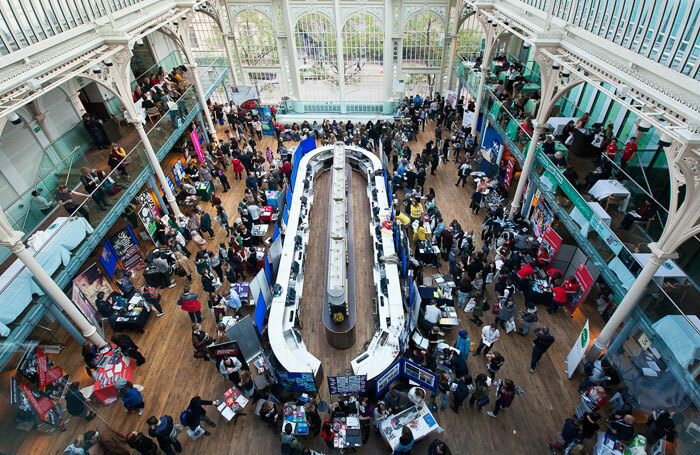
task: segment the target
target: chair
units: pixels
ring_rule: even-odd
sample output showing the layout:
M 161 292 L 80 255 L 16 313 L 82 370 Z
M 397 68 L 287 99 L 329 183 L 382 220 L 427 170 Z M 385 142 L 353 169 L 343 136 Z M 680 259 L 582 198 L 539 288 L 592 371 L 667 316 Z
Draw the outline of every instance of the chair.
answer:
M 150 108 L 146 109 L 146 113 L 149 121 L 154 117 L 158 118 L 162 117 L 162 115 L 156 106 L 152 108 Z
M 652 222 L 656 220 L 656 216 L 653 216 L 645 220 L 643 219 L 637 219 L 633 222 L 641 225 L 645 225 L 644 228 L 645 234 L 648 234 L 648 232 L 650 228 Z
M 607 199 L 605 209 L 609 214 L 609 208 L 612 206 L 617 206 L 619 212 L 620 207 L 624 204 L 626 197 L 625 195 L 610 195 Z
M 126 111 L 123 107 L 121 110 L 121 115 L 115 115 L 113 116 L 117 122 L 118 127 L 121 131 L 120 125 L 121 126 L 122 121 L 126 126 L 128 126 L 128 122 L 126 116 Z

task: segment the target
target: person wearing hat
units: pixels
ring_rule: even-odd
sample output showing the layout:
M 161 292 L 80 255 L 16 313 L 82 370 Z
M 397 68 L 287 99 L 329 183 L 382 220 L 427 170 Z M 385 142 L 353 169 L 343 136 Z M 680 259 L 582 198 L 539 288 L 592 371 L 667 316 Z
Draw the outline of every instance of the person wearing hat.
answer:
M 466 330 L 463 329 L 459 331 L 457 340 L 455 343 L 454 347 L 459 350 L 460 354 L 459 355 L 464 361 L 466 364 L 470 350 L 470 339 L 468 334 Z

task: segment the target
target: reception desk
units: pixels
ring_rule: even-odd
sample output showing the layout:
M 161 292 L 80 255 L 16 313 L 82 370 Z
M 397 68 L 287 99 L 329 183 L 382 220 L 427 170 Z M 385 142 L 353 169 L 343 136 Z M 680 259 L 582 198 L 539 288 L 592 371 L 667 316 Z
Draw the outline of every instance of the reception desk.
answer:
M 309 221 L 314 198 L 314 183 L 316 175 L 329 168 L 332 161 L 334 145 L 318 148 L 304 155 L 299 162 L 283 245 L 276 283 L 280 285 L 282 291 L 272 299 L 268 325 L 269 340 L 274 354 L 281 366 L 289 372 L 310 372 L 318 377 L 321 371 L 321 361 L 308 352 L 299 329 L 299 305 L 303 294 L 306 248 L 309 238 Z M 355 169 L 366 174 L 368 183 L 367 191 L 371 213 L 369 228 L 372 236 L 375 259 L 373 275 L 377 296 L 378 328 L 366 351 L 351 362 L 354 373 L 358 375 L 367 374 L 367 381 L 377 376 L 392 364 L 398 354 L 398 341 L 404 322 L 404 315 L 398 266 L 392 263 L 380 262 L 378 258 L 395 254 L 393 231 L 381 228 L 382 221 L 391 221 L 391 210 L 388 202 L 382 166 L 378 156 L 357 147 L 343 145 L 350 165 Z

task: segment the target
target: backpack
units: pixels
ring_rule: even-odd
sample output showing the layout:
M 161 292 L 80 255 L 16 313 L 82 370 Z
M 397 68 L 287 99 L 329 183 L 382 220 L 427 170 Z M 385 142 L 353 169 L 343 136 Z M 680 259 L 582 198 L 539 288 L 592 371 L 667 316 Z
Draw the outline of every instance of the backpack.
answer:
M 190 413 L 189 408 L 181 413 L 179 419 L 180 419 L 180 423 L 184 426 L 189 426 L 188 422 Z
M 586 362 L 583 367 L 584 369 L 585 374 L 589 377 L 593 373 L 594 367 L 595 367 L 594 362 Z

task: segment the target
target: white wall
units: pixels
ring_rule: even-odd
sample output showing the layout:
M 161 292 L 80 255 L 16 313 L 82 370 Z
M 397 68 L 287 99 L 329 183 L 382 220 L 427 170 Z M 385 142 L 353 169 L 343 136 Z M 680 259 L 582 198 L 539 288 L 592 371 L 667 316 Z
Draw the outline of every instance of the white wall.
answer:
M 176 45 L 166 36 L 163 33 L 157 32 L 150 34 L 147 38 L 151 46 L 152 51 L 156 61 L 160 61 L 174 51 L 178 49 Z
M 58 139 L 74 127 L 81 120 L 67 95 L 62 89 L 55 89 L 40 98 L 39 106 L 42 112 L 46 117 L 45 122 L 47 127 L 54 138 Z

